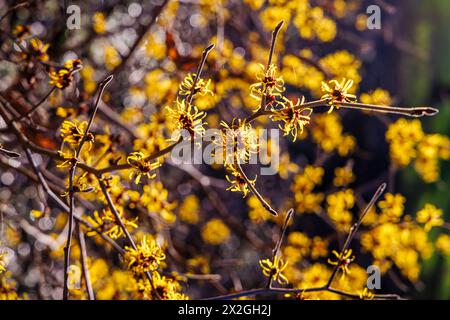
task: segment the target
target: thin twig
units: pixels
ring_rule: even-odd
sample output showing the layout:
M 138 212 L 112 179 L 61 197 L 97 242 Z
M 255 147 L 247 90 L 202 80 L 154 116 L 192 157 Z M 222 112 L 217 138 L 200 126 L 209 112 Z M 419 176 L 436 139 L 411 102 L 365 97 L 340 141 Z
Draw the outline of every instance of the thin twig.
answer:
M 80 248 L 81 255 L 81 260 L 83 275 L 85 282 L 89 300 L 95 300 L 95 297 L 89 272 L 88 263 L 88 258 L 86 245 L 84 232 L 83 231 L 80 225 L 80 223 L 77 223 L 78 235 L 78 240 Z
M 212 44 L 207 47 L 206 47 L 202 53 L 202 57 L 197 69 L 195 76 L 189 95 L 187 99 L 188 104 L 192 104 L 192 102 L 195 92 L 195 88 L 202 71 L 208 55 L 210 51 L 214 48 L 214 44 Z
M 254 186 L 253 184 L 246 175 L 241 166 L 240 163 L 239 159 L 236 159 L 236 165 L 238 170 L 240 174 L 247 184 L 249 188 L 256 197 L 260 202 L 265 209 L 270 213 L 275 216 L 279 215 L 278 214 L 276 210 L 272 208 L 257 190 Z
M 12 120 L 15 121 L 19 121 L 25 118 L 30 116 L 43 104 L 56 89 L 58 87 L 54 86 L 53 86 L 45 96 L 29 110 L 25 113 L 14 119 Z
M 286 231 L 290 221 L 294 212 L 294 208 L 291 208 L 287 213 L 282 229 L 281 234 L 273 250 L 272 261 L 272 263 L 274 263 L 277 256 L 281 247 L 281 245 L 285 237 Z M 272 286 L 273 275 L 274 271 L 272 271 L 269 276 L 266 288 L 271 288 Z
M 369 211 L 374 205 L 380 196 L 382 195 L 386 188 L 386 183 L 382 183 L 377 190 L 361 214 L 357 222 L 351 227 L 348 235 L 346 240 L 340 253 L 342 255 L 349 249 L 351 242 L 356 234 L 364 218 Z M 334 280 L 341 265 L 339 262 L 334 268 L 332 274 L 329 279 L 326 286 L 328 288 L 330 288 L 333 281 Z
M 67 301 L 69 297 L 68 278 L 70 259 L 70 249 L 72 241 L 74 222 L 75 201 L 74 193 L 75 195 L 74 184 L 75 174 L 79 157 L 96 114 L 100 100 L 106 87 L 113 78 L 112 74 L 103 80 L 99 85 L 99 90 L 97 98 L 94 105 L 93 111 L 90 117 L 85 131 L 80 141 L 77 149 L 75 154 L 75 158 L 70 170 L 69 175 L 69 184 L 68 188 L 69 198 L 69 225 L 68 232 L 67 241 L 65 249 L 64 266 L 64 278 L 63 299 Z
M 23 2 L 19 3 L 11 7 L 7 10 L 5 14 L 3 14 L 0 18 L 0 22 L 10 13 L 15 10 L 19 9 L 19 8 L 28 6 L 29 4 L 28 0 Z
M 273 31 L 272 33 L 272 37 L 269 55 L 268 58 L 267 66 L 267 70 L 268 70 L 272 63 L 275 46 L 277 37 L 280 30 L 284 23 L 284 21 L 280 21 Z M 260 110 L 266 110 L 267 104 L 267 102 L 268 92 L 264 92 L 266 93 L 261 97 L 261 101 Z

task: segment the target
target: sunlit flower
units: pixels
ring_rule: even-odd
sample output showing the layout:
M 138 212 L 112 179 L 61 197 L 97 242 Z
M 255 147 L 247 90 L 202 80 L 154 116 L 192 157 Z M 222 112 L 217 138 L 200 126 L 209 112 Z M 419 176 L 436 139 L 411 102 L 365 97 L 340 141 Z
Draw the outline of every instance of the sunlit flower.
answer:
M 113 213 L 108 209 L 104 209 L 101 214 L 97 211 L 94 212 L 93 217 L 88 216 L 86 219 L 95 229 L 99 230 L 113 239 L 117 239 L 125 235 L 124 231 Z M 122 209 L 117 209 L 122 222 L 129 232 L 130 231 L 138 227 L 137 223 L 137 218 L 131 219 L 127 219 L 124 215 Z M 96 230 L 92 230 L 86 233 L 89 236 L 94 236 L 98 234 Z
M 161 166 L 160 162 L 156 160 L 154 161 L 144 156 L 143 152 L 132 152 L 127 158 L 127 162 L 134 170 L 130 174 L 130 179 L 134 179 L 135 184 L 139 184 L 142 176 L 146 176 L 147 178 L 152 179 L 156 177 L 156 173 L 154 171 Z
M 256 76 L 259 82 L 255 83 L 250 86 L 250 96 L 260 101 L 265 95 L 267 99 L 265 104 L 268 106 L 273 106 L 277 97 L 281 97 L 281 93 L 285 90 L 284 86 L 284 82 L 281 76 L 276 76 L 276 67 L 273 63 L 267 68 L 260 64 L 261 70 Z
M 325 94 L 320 99 L 328 99 L 328 104 L 330 105 L 329 114 L 333 111 L 334 107 L 339 108 L 339 106 L 334 104 L 337 102 L 351 102 L 356 100 L 356 95 L 352 94 L 348 92 L 353 85 L 353 80 L 346 80 L 344 77 L 340 83 L 336 80 L 331 80 L 327 83 L 322 81 L 322 90 Z
M 242 192 L 244 198 L 245 198 L 250 190 L 249 191 L 249 186 L 247 182 L 240 172 L 238 171 L 234 165 L 228 165 L 226 168 L 232 177 L 231 179 L 229 175 L 225 175 L 228 182 L 230 182 L 231 186 L 226 189 L 235 192 Z M 249 181 L 253 186 L 256 180 L 256 176 L 255 179 Z
M 158 269 L 160 264 L 166 257 L 162 249 L 158 245 L 155 240 L 147 238 L 145 235 L 140 244 L 138 244 L 136 249 L 126 246 L 125 249 L 126 251 L 124 257 L 125 261 L 127 264 L 128 269 L 135 273 L 140 274 L 147 272 L 152 272 Z
M 73 122 L 69 120 L 65 120 L 61 126 L 61 137 L 64 142 L 68 143 L 71 147 L 76 148 L 80 143 L 86 131 L 87 127 L 87 121 L 78 122 L 80 121 L 76 120 Z M 86 135 L 85 142 L 89 142 L 89 149 L 91 148 L 94 141 L 94 135 L 89 132 Z
M 272 262 L 272 259 L 268 259 L 260 260 L 259 263 L 262 269 L 263 275 L 276 281 L 282 285 L 288 284 L 289 282 L 285 275 L 284 276 L 282 272 L 287 268 L 288 262 L 284 262 L 279 256 L 275 256 L 275 257 Z
M 197 135 L 201 137 L 204 134 L 205 130 L 203 126 L 206 124 L 203 120 L 206 116 L 206 113 L 202 111 L 199 111 L 197 107 L 192 105 L 186 101 L 177 99 L 174 106 L 172 107 L 167 106 L 169 122 L 178 130 L 186 130 L 190 135 L 192 139 Z M 181 136 L 181 132 L 178 132 L 177 137 L 172 137 L 175 141 Z
M 179 87 L 179 94 L 184 96 L 188 96 L 191 94 L 194 81 L 196 74 L 189 74 L 188 73 Z M 213 92 L 208 88 L 211 82 L 209 78 L 206 82 L 203 78 L 198 78 L 196 83 L 195 88 L 193 91 L 193 96 L 197 95 L 203 96 L 207 94 L 212 94 L 213 96 Z
M 345 250 L 343 253 L 339 253 L 333 249 L 332 253 L 337 259 L 338 260 L 334 260 L 328 259 L 328 263 L 331 265 L 336 266 L 343 272 L 342 277 L 342 279 L 346 275 L 350 273 L 349 266 L 352 261 L 354 261 L 355 257 L 353 256 L 352 255 L 352 249 L 347 249 L 349 250 Z
M 237 161 L 248 161 L 252 155 L 257 153 L 259 146 L 258 137 L 255 130 L 253 128 L 250 123 L 246 123 L 243 120 L 234 118 L 230 126 L 224 121 L 220 122 L 222 127 L 219 139 L 214 139 L 214 144 L 218 145 L 224 157 L 224 164 L 233 164 Z
M 282 130 L 285 136 L 291 134 L 293 137 L 293 141 L 297 140 L 298 135 L 303 133 L 303 129 L 305 125 L 309 124 L 311 115 L 313 111 L 311 108 L 299 108 L 305 101 L 304 97 L 300 98 L 295 105 L 291 100 L 284 98 L 285 104 L 285 108 L 278 110 L 274 110 L 274 115 L 270 116 L 273 121 L 282 121 L 284 125 L 279 125 L 280 130 Z
M 70 60 L 65 63 L 64 66 L 56 71 L 49 71 L 50 81 L 50 85 L 56 86 L 57 88 L 62 89 L 69 87 L 73 80 L 73 74 L 81 70 L 82 66 L 80 60 L 76 59 L 77 60 Z
M 366 286 L 359 294 L 361 300 L 373 300 L 374 296 L 374 293 L 370 291 Z

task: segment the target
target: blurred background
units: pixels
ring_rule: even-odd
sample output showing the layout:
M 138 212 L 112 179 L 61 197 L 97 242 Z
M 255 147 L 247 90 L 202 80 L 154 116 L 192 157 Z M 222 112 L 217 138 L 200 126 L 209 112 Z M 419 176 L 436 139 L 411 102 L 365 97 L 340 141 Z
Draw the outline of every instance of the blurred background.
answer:
M 389 92 L 392 104 L 398 106 L 432 106 L 439 109 L 439 115 L 420 119 L 425 133 L 450 134 L 450 0 L 370 0 L 366 1 L 338 0 L 213 0 L 169 0 L 156 24 L 144 33 L 154 11 L 163 1 L 47 1 L 30 1 L 30 6 L 13 11 L 0 24 L 2 31 L 1 45 L 0 92 L 17 101 L 16 108 L 28 109 L 20 103 L 22 96 L 35 101 L 46 93 L 47 74 L 24 66 L 14 54 L 17 49 L 5 34 L 12 34 L 16 25 L 30 26 L 32 35 L 49 44 L 48 53 L 52 62 L 61 66 L 67 59 L 80 58 L 85 66 L 76 87 L 50 98 L 46 111 L 36 114 L 36 121 L 52 133 L 29 132 L 38 142 L 55 149 L 60 145 L 58 130 L 63 119 L 71 116 L 86 117 L 88 101 L 95 91 L 97 82 L 113 71 L 116 76 L 108 91 L 96 131 L 116 133 L 117 155 L 122 156 L 140 147 L 146 148 L 143 124 L 175 99 L 178 86 L 188 72 L 194 73 L 202 51 L 210 42 L 217 45 L 205 65 L 204 78 L 211 79 L 218 99 L 199 98 L 195 103 L 208 114 L 208 124 L 218 126 L 220 118 L 230 122 L 234 116 L 242 117 L 251 114 L 255 104 L 248 96 L 249 85 L 254 82 L 257 63 L 266 63 L 271 31 L 280 20 L 286 20 L 276 48 L 275 61 L 286 83 L 286 96 L 293 99 L 303 94 L 308 101 L 321 97 L 320 81 L 344 77 L 353 78 L 358 95 L 380 88 Z M 165 164 L 156 177 L 169 192 L 169 200 L 179 205 L 172 210 L 178 221 L 167 223 L 168 237 L 154 221 L 142 227 L 142 231 L 171 238 L 176 253 L 168 265 L 176 265 L 178 253 L 184 262 L 176 269 L 180 272 L 203 272 L 202 265 L 195 257 L 207 257 L 209 272 L 223 276 L 220 282 L 189 282 L 185 290 L 195 298 L 258 286 L 263 280 L 257 261 L 269 256 L 283 221 L 262 217 L 262 222 L 249 216 L 251 201 L 225 190 L 228 186 L 223 168 L 203 166 L 187 169 Z M 309 164 L 322 165 L 325 171 L 324 182 L 318 190 L 328 194 L 337 191 L 332 183 L 334 169 L 352 163 L 356 178 L 351 187 L 367 202 L 380 182 L 389 181 L 389 191 L 406 196 L 405 213 L 413 216 L 428 202 L 442 209 L 444 221 L 450 221 L 450 162 L 440 161 L 440 175 L 436 182 L 426 183 L 411 164 L 393 173 L 389 145 L 385 137 L 387 126 L 399 118 L 341 109 L 339 113 L 345 133 L 355 137 L 357 149 L 349 154 L 327 153 L 320 149 L 312 131 L 316 126 L 314 119 L 303 137 L 294 143 L 290 138 L 283 139 L 280 149 L 288 152 L 290 159 L 282 165 L 296 164 L 297 168 L 286 174 L 259 178 L 258 186 L 280 211 L 296 205 L 291 190 L 294 179 Z M 61 257 L 36 244 L 32 236 L 17 227 L 17 247 L 26 242 L 10 267 L 23 292 L 31 292 L 31 297 L 54 298 L 60 293 L 52 293 L 59 283 L 54 279 L 42 279 L 42 261 L 49 266 L 47 271 L 61 273 Z M 63 229 L 56 221 L 58 210 L 46 207 L 35 192 L 35 186 L 4 163 L 1 168 L 0 193 L 2 204 L 31 223 L 37 223 L 42 232 L 54 235 Z M 383 290 L 421 299 L 450 299 L 450 257 L 435 250 L 430 257 L 421 260 L 420 278 L 412 282 L 396 267 L 383 283 Z M 298 214 L 290 230 L 330 239 L 329 251 L 342 241 L 343 234 L 333 237 L 334 230 L 313 214 Z M 232 234 L 226 242 L 215 245 L 202 238 L 203 222 L 216 216 L 225 221 Z M 381 30 L 368 30 L 365 25 L 366 7 L 374 4 L 381 9 Z M 67 30 L 67 9 L 72 3 L 81 7 L 81 29 Z M 183 220 L 181 211 L 192 209 L 187 197 L 192 194 L 197 197 L 200 222 L 190 223 Z M 33 217 L 29 211 L 36 208 L 52 213 L 49 225 Z M 198 180 L 199 175 L 209 177 L 214 185 L 209 192 Z M 129 61 L 122 63 L 141 34 L 142 42 Z M 1 12 L 14 5 L 14 1 L 0 0 Z M 432 242 L 443 232 L 436 227 L 428 234 Z M 90 249 L 100 256 L 108 256 L 92 241 Z M 364 256 L 359 262 L 364 269 L 371 262 L 370 257 Z M 114 258 L 109 261 L 111 268 L 120 268 L 120 259 Z M 141 190 L 129 183 L 124 174 L 125 190 Z M 258 168 L 249 168 L 249 177 L 259 173 Z M 14 139 L 6 136 L 5 141 L 14 147 Z M 39 159 L 49 169 L 53 163 Z M 255 252 L 255 242 L 264 244 Z M 51 284 L 41 289 L 41 280 Z M 63 181 L 64 175 L 59 171 L 55 174 Z M 321 257 L 319 263 L 326 264 L 326 257 Z M 332 54 L 347 51 L 338 57 Z M 325 114 L 327 107 L 318 113 Z

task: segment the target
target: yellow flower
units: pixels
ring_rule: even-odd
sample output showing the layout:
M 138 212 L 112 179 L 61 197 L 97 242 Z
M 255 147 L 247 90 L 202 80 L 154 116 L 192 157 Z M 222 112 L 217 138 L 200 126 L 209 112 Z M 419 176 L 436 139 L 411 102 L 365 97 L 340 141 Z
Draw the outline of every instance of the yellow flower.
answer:
M 276 75 L 276 66 L 273 64 L 269 65 L 267 68 L 260 64 L 261 71 L 256 75 L 258 82 L 251 85 L 250 88 L 250 96 L 254 98 L 259 101 L 265 96 L 267 97 L 266 104 L 269 108 L 270 107 L 274 106 L 277 97 L 281 97 L 281 93 L 285 91 L 284 84 L 282 77 Z
M 185 96 L 189 96 L 191 93 L 193 88 L 194 80 L 196 76 L 196 74 L 187 74 L 182 83 L 180 84 L 179 89 L 179 94 Z M 193 96 L 197 95 L 204 96 L 207 94 L 209 94 L 213 95 L 213 92 L 208 88 L 211 82 L 209 78 L 206 82 L 203 78 L 199 78 L 196 83 L 195 88 L 193 91 Z
M 199 219 L 199 212 L 200 206 L 199 199 L 194 195 L 188 195 L 180 206 L 179 209 L 179 215 L 181 220 L 190 224 L 194 224 L 198 223 Z
M 432 227 L 437 226 L 441 226 L 444 224 L 444 220 L 442 218 L 442 210 L 431 204 L 426 204 L 424 208 L 421 210 L 417 212 L 417 222 L 418 222 L 425 225 L 424 226 L 425 231 L 430 231 Z
M 73 80 L 73 74 L 81 70 L 82 66 L 81 62 L 79 59 L 71 60 L 65 62 L 64 67 L 63 67 L 56 71 L 49 71 L 50 80 L 49 84 L 58 87 L 56 88 L 63 89 L 69 87 Z
M 4 252 L 0 252 L 0 275 L 1 273 L 6 271 L 6 267 L 7 261 L 6 262 L 7 255 L 8 254 Z
M 282 272 L 287 268 L 288 262 L 285 263 L 279 256 L 275 256 L 274 261 L 271 259 L 260 260 L 259 263 L 262 269 L 264 276 L 271 278 L 278 282 L 279 284 L 284 285 L 289 283 L 288 279 L 286 277 Z
M 103 209 L 101 216 L 98 211 L 95 211 L 93 217 L 87 216 L 86 220 L 96 229 L 107 235 L 114 240 L 124 236 L 124 231 L 114 215 L 110 209 Z M 117 209 L 122 222 L 129 232 L 130 231 L 137 228 L 138 226 L 136 222 L 138 218 L 135 218 L 130 220 L 125 217 L 122 209 Z M 99 233 L 93 230 L 87 232 L 87 236 L 95 236 Z
M 150 179 L 156 178 L 156 173 L 152 172 L 161 166 L 160 162 L 156 160 L 154 162 L 146 157 L 144 155 L 142 152 L 132 152 L 127 158 L 127 163 L 135 169 L 130 173 L 130 179 L 134 178 L 135 184 L 139 184 L 142 176 L 146 176 Z
M 328 99 L 328 104 L 331 106 L 328 112 L 331 113 L 335 106 L 338 110 L 339 106 L 333 105 L 337 102 L 350 102 L 356 100 L 356 96 L 347 92 L 353 87 L 353 80 L 348 80 L 344 78 L 339 82 L 336 80 L 332 80 L 327 83 L 322 81 L 322 90 L 325 94 L 320 99 Z
M 439 235 L 436 241 L 435 245 L 437 250 L 439 250 L 442 254 L 446 255 L 450 255 L 450 236 L 445 234 L 441 234 L 443 235 Z
M 30 46 L 26 49 L 28 49 L 28 53 L 23 53 L 23 58 L 28 60 L 34 57 L 39 60 L 44 62 L 49 60 L 49 55 L 48 57 L 47 51 L 49 47 L 49 44 L 44 44 L 41 40 L 36 38 L 32 38 L 29 42 Z
M 158 292 L 159 296 L 162 300 L 187 300 L 188 296 L 184 294 L 180 293 L 181 289 L 179 282 L 173 279 L 169 278 L 165 276 L 161 276 L 158 272 L 152 272 L 153 281 L 153 285 L 156 292 Z M 142 278 L 138 280 L 137 286 L 137 290 L 140 295 L 139 298 L 149 299 L 153 299 L 153 289 L 148 278 Z
M 364 93 L 360 95 L 360 101 L 365 104 L 387 105 L 387 106 L 392 104 L 392 97 L 391 97 L 389 92 L 383 89 L 379 88 L 378 88 L 368 93 Z
M 236 160 L 245 162 L 249 160 L 252 154 L 257 154 L 259 146 L 258 137 L 255 130 L 253 128 L 250 123 L 246 123 L 243 120 L 234 118 L 232 121 L 231 126 L 222 120 L 221 125 L 222 127 L 219 139 L 214 139 L 213 143 L 217 145 L 219 150 L 214 150 L 220 154 L 214 154 L 219 157 L 221 152 L 224 157 L 224 161 L 225 165 L 230 164 L 234 164 Z
M 303 99 L 299 99 L 295 105 L 290 99 L 284 98 L 285 103 L 286 107 L 282 109 L 273 111 L 275 114 L 269 117 L 274 121 L 282 121 L 284 125 L 279 125 L 280 130 L 282 130 L 285 136 L 292 134 L 294 143 L 298 136 L 298 135 L 302 134 L 304 126 L 310 123 L 310 117 L 313 111 L 311 108 L 297 108 L 305 103 L 304 97 L 301 98 Z
M 229 165 L 225 167 L 227 168 L 227 169 L 234 178 L 234 180 L 227 175 L 226 174 L 226 179 L 229 183 L 230 181 L 231 186 L 227 188 L 227 190 L 231 190 L 233 192 L 242 192 L 244 198 L 246 197 L 249 191 L 249 186 L 246 180 L 236 168 L 234 165 Z M 253 186 L 256 180 L 256 176 L 255 179 L 249 181 Z
M 186 101 L 177 99 L 174 107 L 167 106 L 169 122 L 171 122 L 177 130 L 186 130 L 190 135 L 193 139 L 196 135 L 203 136 L 205 130 L 203 126 L 207 123 L 201 121 L 206 117 L 206 113 L 202 111 L 199 111 L 197 107 L 190 104 Z M 171 138 L 174 140 L 178 140 L 181 135 L 181 132 L 178 132 L 175 137 Z
M 105 33 L 106 29 L 106 22 L 105 15 L 101 12 L 95 12 L 92 18 L 93 26 L 94 31 L 99 34 L 101 34 Z
M 406 199 L 400 194 L 396 194 L 386 193 L 383 200 L 378 203 L 378 205 L 381 210 L 382 215 L 381 218 L 382 221 L 398 222 L 403 214 L 404 210 L 404 204 Z
M 335 172 L 335 178 L 334 176 L 333 184 L 338 187 L 342 187 L 348 185 L 354 181 L 355 179 L 353 172 L 350 167 L 346 166 L 344 167 L 340 167 L 335 169 L 334 174 Z
M 355 202 L 353 190 L 347 189 L 328 195 L 327 198 L 328 207 L 327 209 L 327 213 L 330 218 L 335 224 L 340 231 L 348 231 L 351 225 L 352 219 L 352 215 L 350 211 L 353 207 Z
M 144 236 L 140 244 L 138 244 L 136 249 L 126 246 L 125 249 L 126 251 L 124 257 L 128 269 L 134 273 L 139 274 L 156 271 L 161 263 L 166 257 L 162 249 L 158 245 L 155 240 L 151 240 L 146 236 Z
M 421 123 L 418 119 L 412 120 L 408 120 L 401 118 L 389 126 L 385 136 L 390 145 L 390 155 L 393 162 L 397 165 L 401 167 L 407 166 L 411 161 L 417 157 L 417 145 L 424 138 L 425 134 L 422 129 Z
M 161 181 L 151 181 L 151 183 L 143 187 L 143 193 L 141 197 L 141 201 L 142 205 L 146 208 L 149 213 L 155 214 L 159 217 L 166 223 L 170 224 L 176 222 L 176 216 L 173 211 L 176 207 L 177 203 L 168 201 L 169 193 L 167 189 L 165 189 Z
M 350 263 L 356 258 L 352 255 L 352 249 L 347 249 L 349 250 L 346 250 L 342 253 L 338 253 L 338 252 L 334 250 L 332 252 L 338 260 L 334 260 L 328 259 L 328 263 L 331 265 L 336 266 L 343 272 L 342 277 L 343 278 L 348 274 L 350 273 L 349 267 Z
M 230 230 L 221 220 L 217 218 L 213 218 L 206 223 L 203 227 L 201 231 L 202 238 L 206 243 L 214 245 L 218 245 L 223 243 L 229 239 L 230 235 Z
M 355 138 L 353 136 L 344 134 L 342 125 L 340 121 L 340 116 L 336 113 L 323 113 L 314 117 L 312 123 L 311 128 L 313 140 L 326 152 L 328 153 L 336 150 L 339 155 L 343 157 L 347 156 L 355 148 L 356 144 Z
M 33 218 L 38 219 L 44 216 L 44 212 L 40 210 L 31 210 L 30 214 Z
M 85 121 L 79 122 L 77 119 L 73 122 L 69 120 L 65 120 L 61 126 L 61 138 L 73 148 L 77 148 L 81 140 L 84 135 L 87 128 L 87 122 Z M 90 149 L 94 140 L 94 136 L 91 132 L 87 133 L 85 142 L 88 142 L 90 147 L 88 148 Z
M 26 37 L 30 34 L 30 27 L 22 25 L 16 25 L 13 30 L 13 35 L 17 37 L 18 39 L 22 39 Z
M 359 294 L 361 300 L 373 300 L 374 296 L 374 293 L 372 292 L 366 287 Z
M 78 160 L 75 156 L 75 150 L 71 151 L 63 151 L 57 150 L 59 157 L 60 155 L 61 161 L 57 165 L 58 168 L 68 168 L 78 162 Z

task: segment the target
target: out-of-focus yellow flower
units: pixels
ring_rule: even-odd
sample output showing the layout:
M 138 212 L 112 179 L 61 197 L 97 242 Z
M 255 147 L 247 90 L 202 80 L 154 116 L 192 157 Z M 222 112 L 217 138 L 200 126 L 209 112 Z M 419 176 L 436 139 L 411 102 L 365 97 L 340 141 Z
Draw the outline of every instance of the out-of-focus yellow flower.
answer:
M 4 252 L 0 252 L 0 274 L 6 271 L 6 267 L 7 261 L 6 262 L 7 255 L 8 254 Z
M 290 21 L 291 14 L 291 10 L 289 8 L 285 7 L 273 6 L 269 6 L 271 7 L 268 7 L 260 13 L 261 23 L 262 21 L 263 27 L 267 30 L 272 30 L 277 26 L 280 21 Z
M 39 219 L 44 216 L 44 212 L 40 210 L 31 210 L 30 214 L 33 218 L 38 219 Z
M 295 176 L 292 184 L 291 189 L 294 193 L 295 202 L 296 206 L 296 212 L 300 213 L 304 213 L 309 212 L 319 213 L 321 209 L 320 205 L 324 198 L 324 193 L 313 193 L 314 188 L 321 183 L 324 172 L 323 168 L 320 167 L 306 166 L 302 173 Z
M 19 39 L 22 39 L 26 37 L 30 34 L 30 27 L 25 25 L 22 25 L 18 24 L 20 25 L 16 25 L 13 30 L 13 35 Z
M 330 18 L 325 16 L 322 8 L 318 6 L 311 7 L 308 1 L 302 0 L 297 2 L 296 10 L 296 14 L 293 20 L 294 25 L 295 25 L 300 36 L 305 39 L 311 40 L 316 38 L 323 42 L 327 42 L 331 41 L 335 38 L 337 31 L 336 23 Z M 296 2 L 292 1 L 293 5 Z
M 265 0 L 244 0 L 244 4 L 245 2 L 252 10 L 256 10 L 260 9 L 265 2 Z
M 152 181 L 149 184 L 144 186 L 142 195 L 140 200 L 142 205 L 146 208 L 148 212 L 156 215 L 162 219 L 164 223 L 171 224 L 176 221 L 176 216 L 173 211 L 176 207 L 178 203 L 169 201 L 169 192 L 163 185 L 161 181 Z
M 353 190 L 347 189 L 334 193 L 327 196 L 327 202 L 328 206 L 327 209 L 327 213 L 330 218 L 335 224 L 339 231 L 348 232 L 351 225 L 352 219 L 352 215 L 350 211 L 353 207 L 355 202 Z
M 108 70 L 112 70 L 120 64 L 122 60 L 119 53 L 118 52 L 113 45 L 105 45 L 103 48 L 104 59 L 105 65 Z
M 362 93 L 360 96 L 360 101 L 365 104 L 387 105 L 391 105 L 392 103 L 392 97 L 391 97 L 389 92 L 383 89 L 379 88 L 378 88 L 368 93 Z
M 424 208 L 421 210 L 417 212 L 417 222 L 418 222 L 425 225 L 424 226 L 425 231 L 430 231 L 432 227 L 439 226 L 443 226 L 444 222 L 442 218 L 442 210 L 431 204 L 426 204 Z
M 311 258 L 313 259 L 317 259 L 322 257 L 326 257 L 328 254 L 328 249 L 329 241 L 321 238 L 322 237 L 316 236 L 315 236 L 311 244 Z
M 194 195 L 188 195 L 181 204 L 179 208 L 179 216 L 181 220 L 190 224 L 197 224 L 199 220 L 199 214 L 200 206 L 199 199 Z
M 38 60 L 45 62 L 49 60 L 49 55 L 48 57 L 47 51 L 50 45 L 48 44 L 43 43 L 40 39 L 34 38 L 32 38 L 29 42 L 29 47 L 27 48 L 28 52 L 22 54 L 24 60 L 30 60 L 31 58 L 35 58 Z
M 285 275 L 284 276 L 283 272 L 286 268 L 288 264 L 288 262 L 284 262 L 279 256 L 275 256 L 272 262 L 272 259 L 268 259 L 260 260 L 259 263 L 262 269 L 263 275 L 276 281 L 282 285 L 288 284 L 289 282 Z
M 398 222 L 402 216 L 404 211 L 404 204 L 406 199 L 400 194 L 396 194 L 386 193 L 383 200 L 378 203 L 378 205 L 381 210 L 381 214 L 380 221 Z
M 346 186 L 353 182 L 355 179 L 355 177 L 351 168 L 347 166 L 343 167 L 336 168 L 334 172 L 335 176 L 333 180 L 333 184 L 338 187 L 341 187 Z
M 356 148 L 356 141 L 354 137 L 343 133 L 343 128 L 340 122 L 340 117 L 335 113 L 328 114 L 324 113 L 314 117 L 311 124 L 311 129 L 313 140 L 326 152 L 331 152 L 336 150 L 340 156 L 346 156 Z
M 202 238 L 206 243 L 214 245 L 218 245 L 223 243 L 229 239 L 230 235 L 230 231 L 228 227 L 223 223 L 221 219 L 213 218 L 206 223 L 202 228 L 201 232 Z
M 209 274 L 210 272 L 210 266 L 209 259 L 202 255 L 199 255 L 187 260 L 187 265 L 190 272 L 199 272 L 202 274 Z
M 435 244 L 437 250 L 441 252 L 442 254 L 446 255 L 450 255 L 450 236 L 446 234 L 442 234 L 438 236 L 438 237 Z
M 92 18 L 93 25 L 93 29 L 96 33 L 101 34 L 105 33 L 106 31 L 106 20 L 105 15 L 101 12 L 95 12 Z

